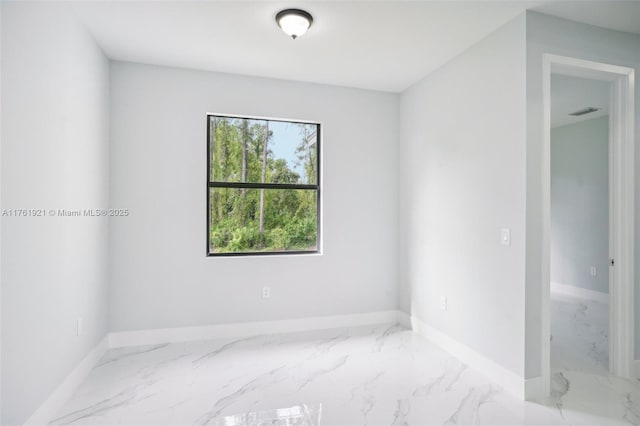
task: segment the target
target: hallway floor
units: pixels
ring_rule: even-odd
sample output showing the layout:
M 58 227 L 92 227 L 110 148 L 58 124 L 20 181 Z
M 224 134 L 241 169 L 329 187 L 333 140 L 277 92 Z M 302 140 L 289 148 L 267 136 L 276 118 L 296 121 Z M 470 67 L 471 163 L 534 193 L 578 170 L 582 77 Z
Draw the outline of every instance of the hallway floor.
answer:
M 551 336 L 552 396 L 547 403 L 558 408 L 564 418 L 571 424 L 586 424 L 583 419 L 584 413 L 593 413 L 603 418 L 601 424 L 640 424 L 640 382 L 626 380 L 612 376 L 608 372 L 608 333 L 609 309 L 608 304 L 551 292 Z
M 609 313 L 608 304 L 590 300 L 577 298 L 563 294 L 551 292 L 551 359 L 552 369 L 559 370 L 572 370 L 604 375 L 608 372 L 608 353 Z
M 640 424 L 640 385 L 594 373 L 589 374 L 564 370 L 556 372 L 553 396 L 544 403 L 521 402 L 501 389 L 480 372 L 468 367 L 416 334 L 399 326 L 380 326 L 223 340 L 178 343 L 110 350 L 53 421 L 55 425 L 313 425 L 491 425 Z

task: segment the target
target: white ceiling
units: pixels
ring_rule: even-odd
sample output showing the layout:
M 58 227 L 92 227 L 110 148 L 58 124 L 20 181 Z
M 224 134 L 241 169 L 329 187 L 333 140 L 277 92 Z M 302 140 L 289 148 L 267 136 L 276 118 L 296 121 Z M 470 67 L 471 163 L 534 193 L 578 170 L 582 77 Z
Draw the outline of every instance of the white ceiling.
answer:
M 337 85 L 395 92 L 403 90 L 528 8 L 612 28 L 640 33 L 640 1 L 625 2 L 533 1 L 377 1 L 373 2 L 353 1 L 262 1 L 256 2 L 234 1 L 125 1 L 74 2 L 77 14 L 111 59 Z M 275 23 L 274 16 L 280 10 L 289 7 L 304 8 L 314 15 L 314 24 L 307 34 L 294 41 L 282 33 Z
M 547 14 L 567 19 L 615 30 L 634 33 L 640 33 L 640 1 L 636 0 L 609 0 L 573 1 L 547 1 L 543 4 L 531 9 Z
M 609 111 L 609 105 L 610 83 L 602 81 L 559 75 L 552 75 L 551 80 L 551 126 L 552 128 L 600 117 L 608 115 Z M 578 117 L 571 116 L 568 114 L 588 107 L 592 107 L 599 108 L 599 111 L 591 113 Z

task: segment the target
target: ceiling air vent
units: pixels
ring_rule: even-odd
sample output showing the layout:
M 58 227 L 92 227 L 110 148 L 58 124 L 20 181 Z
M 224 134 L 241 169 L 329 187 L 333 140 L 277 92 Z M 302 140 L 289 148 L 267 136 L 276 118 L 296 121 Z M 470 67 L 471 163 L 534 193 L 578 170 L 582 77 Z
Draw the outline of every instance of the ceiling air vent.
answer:
M 584 108 L 569 114 L 571 116 L 577 116 L 575 117 L 581 116 L 595 112 L 599 110 L 599 108 L 591 107 L 587 107 L 585 108 Z

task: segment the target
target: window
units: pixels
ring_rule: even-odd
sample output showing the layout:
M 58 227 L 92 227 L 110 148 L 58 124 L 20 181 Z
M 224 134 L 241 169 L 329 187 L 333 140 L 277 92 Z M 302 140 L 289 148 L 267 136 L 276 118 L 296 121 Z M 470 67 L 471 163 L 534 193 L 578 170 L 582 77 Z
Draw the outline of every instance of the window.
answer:
M 319 247 L 320 177 L 319 165 L 320 124 L 312 123 L 215 115 L 207 115 L 207 147 L 207 256 L 297 253 L 316 253 Z

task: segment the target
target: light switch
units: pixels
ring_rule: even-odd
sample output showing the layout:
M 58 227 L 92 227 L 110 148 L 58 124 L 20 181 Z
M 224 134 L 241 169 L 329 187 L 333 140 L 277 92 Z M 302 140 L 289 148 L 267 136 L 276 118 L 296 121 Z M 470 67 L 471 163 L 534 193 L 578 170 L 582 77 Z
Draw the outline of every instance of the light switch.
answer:
M 441 296 L 440 299 L 440 305 L 441 309 L 446 311 L 447 309 L 447 298 L 445 296 Z
M 501 231 L 500 240 L 502 245 L 510 245 L 510 229 L 508 228 L 502 228 Z

